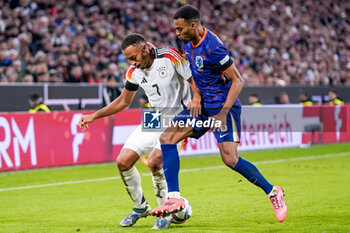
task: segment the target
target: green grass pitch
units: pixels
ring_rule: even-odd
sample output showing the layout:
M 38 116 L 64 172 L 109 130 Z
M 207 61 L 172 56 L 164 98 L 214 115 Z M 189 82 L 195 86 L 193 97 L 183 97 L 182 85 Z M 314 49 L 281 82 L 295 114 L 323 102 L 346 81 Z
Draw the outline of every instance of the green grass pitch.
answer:
M 255 163 L 259 169 L 271 183 L 281 185 L 285 192 L 285 199 L 288 206 L 288 213 L 286 221 L 279 224 L 275 218 L 272 206 L 263 191 L 251 184 L 237 173 L 224 166 L 218 155 L 182 158 L 181 163 L 180 184 L 182 195 L 188 199 L 192 205 L 193 213 L 189 221 L 181 225 L 171 225 L 167 232 L 284 232 L 315 232 L 319 233 L 350 232 L 350 144 L 317 145 L 307 149 L 294 148 L 265 151 L 241 152 L 241 156 Z M 153 216 L 139 220 L 132 228 L 121 228 L 118 223 L 131 211 L 132 203 L 119 177 L 116 166 L 112 163 L 90 165 L 0 173 L 0 232 L 8 233 L 17 232 L 133 232 L 149 232 L 156 220 Z M 142 184 L 145 196 L 153 208 L 157 206 L 152 183 L 147 169 L 141 163 L 137 163 L 137 167 L 142 175 Z

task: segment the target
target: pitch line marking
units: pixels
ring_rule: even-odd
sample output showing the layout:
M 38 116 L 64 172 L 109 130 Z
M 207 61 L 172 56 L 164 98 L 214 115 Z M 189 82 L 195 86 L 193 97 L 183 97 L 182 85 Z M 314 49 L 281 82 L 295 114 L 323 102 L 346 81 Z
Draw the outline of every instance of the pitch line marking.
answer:
M 120 175 L 116 177 L 108 177 L 92 179 L 81 180 L 73 181 L 61 182 L 46 184 L 28 186 L 16 187 L 6 188 L 0 189 L 0 192 L 9 191 L 29 189 L 40 188 L 44 187 L 57 186 L 72 184 L 78 184 L 92 182 L 106 181 L 111 180 L 115 180 L 120 179 Z M 273 160 L 261 161 L 253 162 L 254 165 L 271 164 L 289 162 L 308 160 L 322 159 L 326 158 L 337 157 L 347 156 L 350 155 L 350 152 L 342 152 L 344 153 L 329 154 L 312 156 L 300 157 L 284 159 Z M 207 167 L 201 168 L 199 168 L 185 169 L 179 171 L 182 173 L 200 171 L 207 170 L 211 170 L 218 169 L 227 168 L 227 166 L 223 165 L 219 166 Z M 150 173 L 144 173 L 140 176 L 147 177 L 145 176 L 150 176 Z

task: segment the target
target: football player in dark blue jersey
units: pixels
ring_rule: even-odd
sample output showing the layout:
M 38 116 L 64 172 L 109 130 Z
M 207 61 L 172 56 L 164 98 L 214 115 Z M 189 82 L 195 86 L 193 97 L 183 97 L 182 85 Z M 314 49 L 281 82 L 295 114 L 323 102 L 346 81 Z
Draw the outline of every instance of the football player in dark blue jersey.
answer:
M 230 57 L 226 48 L 219 38 L 211 31 L 201 25 L 200 18 L 200 12 L 193 6 L 187 5 L 178 9 L 174 17 L 174 24 L 178 38 L 184 42 L 183 47 L 186 57 L 190 63 L 192 74 L 196 84 L 200 90 L 202 95 L 202 109 L 198 112 L 189 112 L 189 110 L 185 110 L 175 117 L 173 121 L 178 122 L 182 121 L 182 124 L 173 124 L 162 134 L 160 138 L 163 160 L 163 166 L 168 186 L 168 200 L 162 205 L 153 210 L 151 214 L 156 216 L 169 214 L 184 208 L 184 203 L 180 197 L 178 176 L 179 170 L 179 157 L 176 144 L 183 139 L 189 137 L 199 138 L 211 128 L 217 140 L 221 156 L 223 161 L 227 166 L 243 175 L 248 180 L 262 189 L 267 194 L 273 205 L 277 220 L 281 223 L 286 218 L 287 212 L 287 207 L 284 201 L 284 194 L 281 187 L 271 185 L 253 164 L 238 155 L 237 148 L 239 144 L 240 134 L 240 122 L 241 106 L 238 96 L 243 86 L 243 81 L 241 76 Z M 205 123 L 209 121 L 209 125 Z M 222 124 L 215 124 L 218 122 Z

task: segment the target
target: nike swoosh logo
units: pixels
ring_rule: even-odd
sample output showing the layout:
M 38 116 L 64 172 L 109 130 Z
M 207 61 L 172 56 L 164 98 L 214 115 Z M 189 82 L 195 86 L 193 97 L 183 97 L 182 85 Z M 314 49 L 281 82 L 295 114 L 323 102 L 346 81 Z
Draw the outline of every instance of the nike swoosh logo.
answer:
M 222 138 L 226 136 L 227 135 L 228 135 L 228 133 L 226 134 L 220 135 L 220 138 Z

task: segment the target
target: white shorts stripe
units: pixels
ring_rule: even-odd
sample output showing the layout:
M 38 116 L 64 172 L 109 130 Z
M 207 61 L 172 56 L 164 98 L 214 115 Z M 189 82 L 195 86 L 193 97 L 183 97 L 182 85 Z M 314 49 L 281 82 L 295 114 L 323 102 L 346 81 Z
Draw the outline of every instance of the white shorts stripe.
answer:
M 236 124 L 234 119 L 231 113 L 229 113 L 231 118 L 232 123 L 232 127 L 233 141 L 235 142 L 239 142 L 239 140 L 237 130 Z

